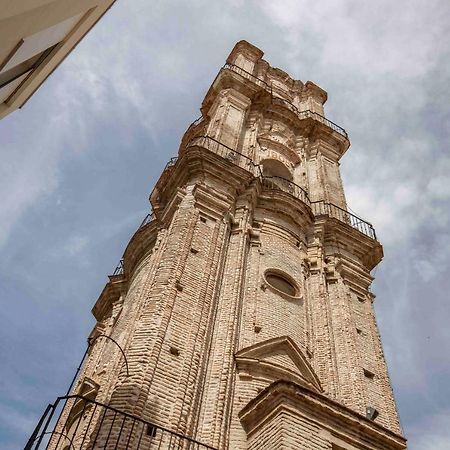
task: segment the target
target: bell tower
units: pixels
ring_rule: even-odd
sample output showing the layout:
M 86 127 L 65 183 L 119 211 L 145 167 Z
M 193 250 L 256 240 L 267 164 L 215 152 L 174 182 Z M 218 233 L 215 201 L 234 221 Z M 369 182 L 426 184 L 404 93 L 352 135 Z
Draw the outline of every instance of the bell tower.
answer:
M 120 266 L 110 278 L 93 309 L 97 323 L 91 334 L 85 361 L 70 394 L 58 401 L 61 413 L 57 421 L 48 420 L 49 448 L 161 449 L 272 450 L 276 449 L 359 450 L 399 450 L 407 448 L 400 426 L 374 314 L 370 271 L 382 260 L 383 252 L 372 225 L 348 211 L 339 169 L 340 160 L 350 145 L 346 131 L 325 117 L 326 92 L 312 82 L 296 80 L 263 60 L 263 52 L 246 41 L 237 43 L 208 91 L 201 106 L 201 116 L 184 133 L 177 156 L 169 161 L 150 196 L 152 211 L 129 241 Z

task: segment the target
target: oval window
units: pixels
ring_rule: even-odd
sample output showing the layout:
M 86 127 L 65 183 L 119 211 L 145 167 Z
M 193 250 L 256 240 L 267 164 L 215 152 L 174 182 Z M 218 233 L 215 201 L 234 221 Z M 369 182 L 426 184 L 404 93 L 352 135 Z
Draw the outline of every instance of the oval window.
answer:
M 298 294 L 298 290 L 294 283 L 288 278 L 284 276 L 277 272 L 273 272 L 269 271 L 271 272 L 266 272 L 265 277 L 267 282 L 270 286 L 283 293 L 291 297 L 296 297 Z

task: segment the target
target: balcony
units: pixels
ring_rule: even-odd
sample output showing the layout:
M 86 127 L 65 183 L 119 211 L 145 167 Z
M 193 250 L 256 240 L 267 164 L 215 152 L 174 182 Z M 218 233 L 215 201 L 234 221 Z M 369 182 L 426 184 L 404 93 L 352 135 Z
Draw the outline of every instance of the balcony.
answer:
M 237 74 L 261 87 L 267 91 L 270 92 L 273 104 L 277 104 L 286 107 L 297 115 L 301 120 L 306 119 L 311 119 L 321 123 L 343 136 L 346 139 L 348 139 L 348 133 L 341 127 L 320 114 L 309 110 L 304 111 L 300 111 L 297 107 L 287 100 L 273 95 L 272 92 L 272 88 L 268 83 L 243 69 L 233 64 L 227 63 L 222 68 L 222 70 L 230 70 Z
M 198 136 L 190 140 L 187 145 L 186 150 L 193 147 L 201 147 L 221 157 L 239 167 L 246 170 L 256 176 L 258 176 L 260 172 L 259 165 L 253 162 L 253 160 L 211 137 L 207 136 Z
M 374 227 L 370 223 L 355 215 L 331 203 L 321 201 L 311 202 L 306 191 L 294 182 L 278 176 L 263 176 L 261 166 L 248 157 L 209 136 L 197 136 L 189 141 L 186 148 L 201 147 L 250 172 L 256 177 L 260 179 L 264 188 L 269 189 L 275 189 L 287 193 L 300 200 L 311 208 L 314 215 L 317 216 L 324 215 L 338 220 L 348 225 L 374 240 L 377 239 Z M 166 169 L 175 165 L 178 158 L 174 157 L 166 164 Z
M 251 81 L 261 87 L 269 91 L 271 91 L 271 87 L 268 83 L 252 74 L 244 69 L 240 67 L 230 63 L 226 63 L 222 68 L 221 70 L 225 70 L 227 69 L 232 71 Z
M 121 258 L 115 269 L 113 273 L 113 276 L 123 275 L 124 273 L 124 262 Z
M 280 97 L 272 96 L 272 103 L 284 106 L 296 114 L 301 120 L 308 119 L 312 119 L 325 125 L 338 133 L 347 139 L 348 139 L 348 135 L 346 131 L 341 127 L 318 113 L 309 110 L 301 111 L 293 104 L 287 100 Z
M 284 178 L 276 176 L 262 176 L 261 178 L 263 187 L 267 189 L 278 190 L 287 193 L 300 200 L 310 207 L 311 203 L 307 193 L 304 189 L 293 182 Z
M 176 432 L 85 397 L 77 395 L 58 397 L 54 404 L 48 405 L 24 449 L 25 450 L 78 450 L 91 449 L 150 450 L 154 449 L 183 450 L 215 450 L 214 448 Z
M 138 230 L 142 228 L 153 221 L 155 218 L 155 216 L 153 212 L 152 212 L 148 214 L 147 214 L 145 218 L 143 220 L 138 229 Z
M 374 227 L 370 223 L 365 221 L 361 218 L 331 203 L 327 203 L 322 201 L 311 202 L 312 211 L 315 216 L 319 216 L 324 215 L 338 220 L 350 226 L 372 239 L 377 240 L 377 239 Z

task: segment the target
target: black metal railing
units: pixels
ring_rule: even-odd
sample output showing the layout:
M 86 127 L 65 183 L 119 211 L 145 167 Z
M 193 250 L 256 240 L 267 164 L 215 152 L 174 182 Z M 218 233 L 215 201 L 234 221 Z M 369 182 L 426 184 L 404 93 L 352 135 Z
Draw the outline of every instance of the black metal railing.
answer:
M 324 124 L 348 139 L 348 135 L 345 129 L 318 113 L 310 110 L 301 111 L 293 104 L 290 101 L 278 96 L 274 96 L 272 92 L 272 87 L 267 82 L 236 65 L 228 63 L 221 68 L 224 69 L 228 69 L 236 73 L 253 82 L 259 86 L 262 87 L 270 92 L 272 96 L 272 103 L 283 105 L 298 115 L 300 119 L 312 118 L 312 119 Z
M 187 130 L 188 131 L 193 128 L 197 127 L 203 120 L 203 116 L 200 116 L 194 121 L 190 124 Z
M 242 168 L 250 172 L 255 176 L 258 176 L 260 172 L 259 165 L 253 162 L 253 160 L 247 156 L 239 152 L 209 136 L 198 136 L 189 141 L 186 148 L 197 146 L 205 149 L 220 156 L 233 164 Z
M 318 113 L 308 110 L 304 111 L 300 114 L 305 114 L 309 117 L 311 117 L 315 120 L 324 124 L 328 127 L 332 129 L 343 136 L 347 139 L 348 139 L 348 135 L 345 129 L 341 127 L 335 123 Z
M 236 65 L 230 63 L 226 63 L 222 68 L 222 70 L 227 69 L 228 69 L 236 73 L 262 87 L 266 89 L 271 90 L 271 86 L 265 81 L 256 76 L 242 68 Z
M 287 100 L 283 98 L 275 96 L 272 96 L 272 103 L 280 105 L 285 107 L 296 114 L 300 119 L 306 119 L 310 118 L 324 124 L 328 127 L 332 129 L 348 139 L 348 135 L 346 131 L 341 127 L 335 123 L 318 113 L 310 110 L 300 111 L 294 104 Z
M 291 181 L 281 177 L 275 176 L 261 176 L 262 183 L 265 188 L 279 190 L 289 194 L 305 203 L 305 204 L 310 205 L 311 203 L 307 193 L 304 189 L 295 183 Z
M 155 219 L 155 216 L 153 212 L 152 212 L 148 214 L 147 214 L 145 218 L 143 220 L 138 229 L 142 228 L 143 227 L 151 222 Z
M 62 397 L 58 397 L 54 404 L 49 404 L 23 450 L 78 450 L 111 449 L 120 450 L 150 450 L 154 449 L 183 450 L 215 450 L 214 448 L 181 434 L 93 400 L 79 395 L 73 395 Z
M 115 269 L 113 273 L 114 276 L 118 275 L 122 275 L 124 272 L 124 262 L 121 258 Z
M 336 219 L 340 221 L 349 225 L 360 232 L 373 239 L 377 239 L 374 227 L 370 223 L 338 206 L 333 204 L 322 201 L 316 201 L 311 204 L 313 212 L 315 216 L 321 215 L 325 215 Z
M 176 163 L 178 159 L 178 156 L 174 156 L 176 157 L 172 157 L 167 163 L 164 169 L 165 170 L 166 170 L 171 167 L 175 166 Z

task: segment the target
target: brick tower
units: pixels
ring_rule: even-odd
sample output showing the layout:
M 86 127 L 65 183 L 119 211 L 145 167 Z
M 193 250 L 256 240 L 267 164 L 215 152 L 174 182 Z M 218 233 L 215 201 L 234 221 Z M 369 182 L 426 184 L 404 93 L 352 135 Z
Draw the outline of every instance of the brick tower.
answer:
M 63 412 L 50 435 L 49 448 L 164 449 L 271 450 L 275 449 L 354 450 L 399 450 L 407 447 L 402 435 L 374 315 L 370 272 L 384 256 L 372 225 L 348 212 L 338 164 L 350 143 L 344 130 L 323 116 L 327 93 L 314 83 L 295 80 L 281 70 L 268 65 L 259 49 L 242 40 L 235 46 L 206 95 L 201 107 L 202 116 L 186 130 L 177 156 L 168 163 L 149 198 L 153 210 L 128 243 L 121 265 L 111 277 L 92 310 L 97 322 L 92 334 L 86 359 L 69 398 L 59 400 Z

